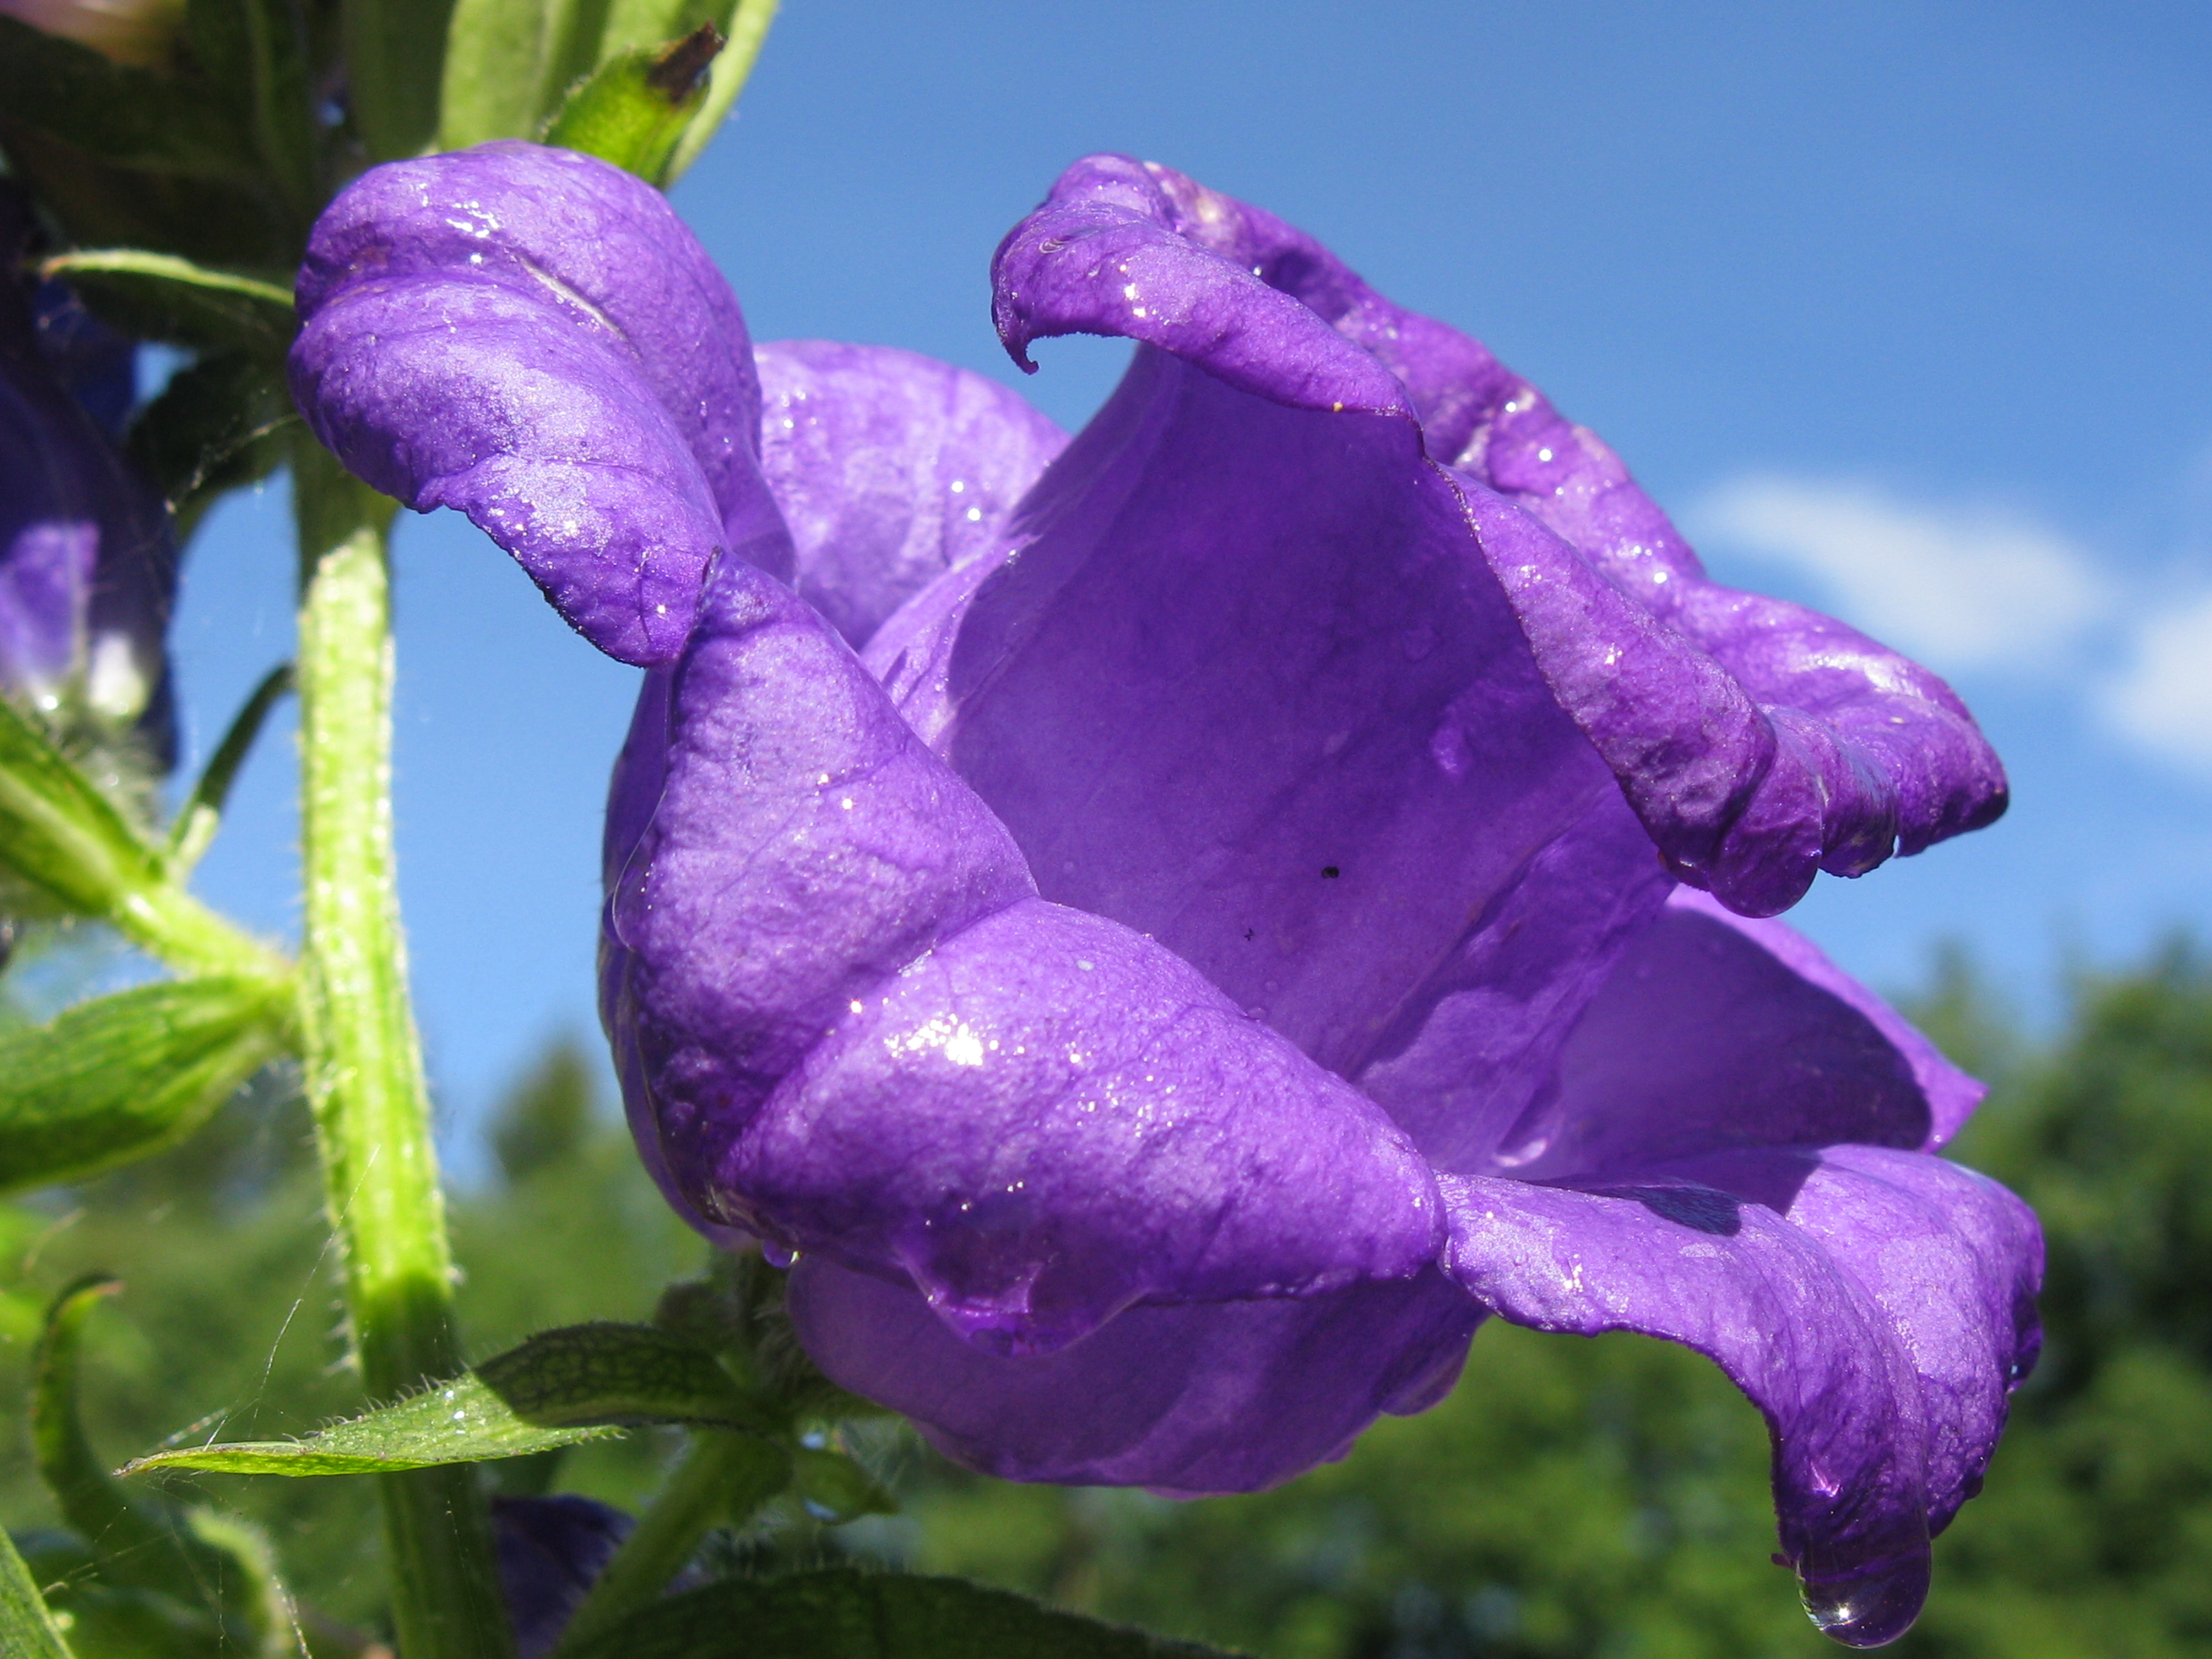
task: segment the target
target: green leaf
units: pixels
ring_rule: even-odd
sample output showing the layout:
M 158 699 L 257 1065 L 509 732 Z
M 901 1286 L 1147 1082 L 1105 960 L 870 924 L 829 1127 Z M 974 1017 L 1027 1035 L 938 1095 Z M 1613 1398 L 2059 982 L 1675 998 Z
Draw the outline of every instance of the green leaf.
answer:
M 18 708 L 0 698 L 0 872 L 11 872 L 61 911 L 105 917 L 136 943 L 185 971 L 236 974 L 270 981 L 289 979 L 289 965 L 169 880 L 167 858 L 131 829 L 116 808 Z
M 536 1334 L 520 1346 L 477 1367 L 476 1374 L 519 1415 L 534 1423 L 568 1425 L 659 1422 L 699 1424 L 773 1432 L 780 1423 L 702 1350 L 654 1326 L 593 1322 Z
M 595 1323 L 544 1332 L 451 1382 L 294 1442 L 219 1444 L 156 1452 L 125 1466 L 125 1475 L 171 1468 L 302 1476 L 372 1473 L 526 1455 L 617 1432 L 622 1425 L 678 1423 L 773 1431 L 776 1417 L 738 1386 L 708 1354 L 653 1327 Z
M 849 1455 L 839 1451 L 802 1447 L 793 1452 L 793 1483 L 803 1506 L 816 1519 L 836 1526 L 872 1514 L 894 1514 L 899 1510 L 896 1499 Z
M 731 1579 L 647 1605 L 619 1625 L 563 1653 L 563 1659 L 1223 1659 L 1223 1650 L 1168 1639 L 1046 1608 L 1019 1595 L 953 1579 L 862 1572 L 838 1567 L 769 1579 Z
M 76 251 L 48 258 L 39 267 L 43 276 L 65 278 L 100 316 L 137 337 L 161 340 L 204 349 L 245 347 L 274 359 L 288 347 L 297 326 L 292 296 L 287 289 L 245 273 L 211 268 L 167 253 L 132 248 Z
M 269 714 L 279 701 L 295 688 L 295 666 L 288 661 L 270 670 L 250 694 L 199 776 L 190 798 L 176 815 L 166 851 L 173 875 L 179 880 L 191 871 L 211 842 L 236 774 L 251 751 Z
M 121 1290 L 121 1283 L 107 1274 L 93 1273 L 67 1285 L 52 1304 L 33 1358 L 28 1414 L 32 1446 L 39 1474 L 64 1519 L 74 1530 L 91 1543 L 101 1570 L 118 1583 L 197 1599 L 191 1561 L 182 1535 L 154 1505 L 140 1503 L 109 1474 L 86 1437 L 76 1401 L 83 1325 L 94 1307 Z
M 381 162 L 417 154 L 432 143 L 440 125 L 439 107 L 444 56 L 454 0 L 340 0 L 341 30 L 352 123 L 372 162 Z
M 473 1376 L 465 1376 L 386 1407 L 293 1442 L 230 1443 L 158 1451 L 132 1461 L 118 1472 L 127 1477 L 169 1469 L 195 1469 L 217 1473 L 305 1477 L 383 1473 L 524 1455 L 620 1433 L 613 1428 L 539 1427 L 520 1418 L 490 1389 Z
M 155 173 L 247 180 L 254 175 L 254 156 L 225 101 L 155 71 L 116 64 L 88 46 L 33 27 L 10 15 L 0 15 L 0 107 L 10 124 L 21 123 L 64 142 L 94 160 Z
M 71 1659 L 71 1654 L 13 1541 L 0 1530 L 0 1650 L 13 1659 Z
M 109 915 L 124 908 L 133 896 L 162 883 L 161 861 L 112 805 L 14 705 L 0 698 L 0 861 L 69 911 L 92 915 Z
M 533 137 L 540 131 L 571 84 L 589 72 L 599 60 L 610 0 L 456 0 L 447 40 L 439 147 L 455 149 L 498 137 Z M 684 30 L 662 29 L 639 44 L 664 40 Z
M 273 472 L 284 459 L 286 429 L 299 419 L 276 361 L 255 352 L 239 350 L 207 356 L 173 376 L 165 388 L 134 420 L 126 441 L 130 453 L 162 494 L 176 522 L 179 544 L 187 539 L 204 513 L 222 492 L 258 482 Z
M 39 1472 L 65 1520 L 91 1547 L 103 1587 L 113 1592 L 149 1592 L 175 1605 L 169 1610 L 125 1597 L 104 1609 L 125 1622 L 182 1619 L 190 1626 L 194 1609 L 205 1608 L 219 1639 L 227 1629 L 235 1650 L 251 1650 L 289 1625 L 271 1577 L 266 1545 L 241 1523 L 200 1514 L 175 1515 L 157 1501 L 137 1498 L 108 1474 L 87 1438 L 76 1404 L 82 1331 L 91 1310 L 121 1287 L 111 1276 L 92 1273 L 67 1286 L 52 1305 L 33 1359 L 29 1414 L 32 1444 Z
M 0 1191 L 76 1180 L 147 1155 L 190 1133 L 261 1066 L 286 1050 L 291 990 L 286 982 L 245 976 L 214 975 L 145 986 L 73 1006 L 48 1024 L 0 1036 Z
M 587 80 L 571 89 L 546 131 L 544 143 L 599 156 L 657 185 L 664 181 L 678 143 L 708 97 L 711 64 L 726 41 L 713 24 L 702 24 L 690 34 L 657 47 L 626 52 L 607 61 Z

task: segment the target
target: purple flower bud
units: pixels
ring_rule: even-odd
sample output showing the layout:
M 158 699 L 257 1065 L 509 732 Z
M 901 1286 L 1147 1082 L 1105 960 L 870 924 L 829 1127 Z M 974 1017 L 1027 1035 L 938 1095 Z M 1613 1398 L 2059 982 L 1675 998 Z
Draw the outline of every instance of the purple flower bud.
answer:
M 1004 1476 L 1204 1492 L 1261 1488 L 1342 1453 L 1377 1413 L 1419 1411 L 1452 1385 L 1480 1321 L 1662 1335 L 1711 1356 L 1768 1416 L 1783 1547 L 1825 1629 L 1861 1645 L 1896 1635 L 1925 1594 L 1929 1540 L 1975 1487 L 2034 1344 L 2039 1235 L 2011 1194 L 1936 1156 L 1981 1093 L 1903 1021 L 1777 922 L 1820 869 L 1853 875 L 1997 816 L 2004 775 L 1956 696 L 1927 671 L 1825 617 L 1718 586 L 1611 452 L 1467 336 L 1395 307 L 1303 234 L 1163 167 L 1107 155 L 1078 163 L 998 251 L 994 313 L 1009 351 L 1072 331 L 1138 343 L 1114 398 L 1070 442 L 996 386 L 898 351 L 811 343 L 751 349 L 735 303 L 665 204 L 640 183 L 578 155 L 499 144 L 372 172 L 335 203 L 312 239 L 292 368 L 307 418 L 358 473 L 417 507 L 459 506 L 518 557 L 580 632 L 648 671 L 608 806 L 601 1004 L 644 1159 L 695 1223 L 798 1255 L 789 1304 L 802 1341 L 832 1379 L 902 1409 L 950 1455 Z
M 502 1595 L 513 1626 L 518 1659 L 545 1659 L 590 1586 L 635 1524 L 630 1516 L 611 1506 L 576 1494 L 544 1497 L 497 1496 L 492 1499 L 497 1567 Z
M 138 727 L 163 768 L 173 761 L 164 641 L 176 580 L 175 555 L 167 509 L 117 449 L 100 420 L 118 416 L 118 377 L 129 372 L 128 347 L 51 295 L 40 295 L 40 317 L 29 288 L 11 279 L 0 287 L 0 691 L 68 727 L 88 721 L 108 732 Z M 0 190 L 0 246 L 13 269 L 29 236 L 28 207 L 10 186 Z

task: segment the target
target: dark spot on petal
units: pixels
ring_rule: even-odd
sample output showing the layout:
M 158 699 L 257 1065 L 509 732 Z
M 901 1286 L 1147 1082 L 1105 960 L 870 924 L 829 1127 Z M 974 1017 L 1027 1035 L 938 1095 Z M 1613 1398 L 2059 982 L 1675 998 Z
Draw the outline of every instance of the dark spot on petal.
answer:
M 1323 878 L 1332 879 L 1338 878 L 1341 873 L 1339 866 L 1333 865 L 1323 866 L 1321 873 Z

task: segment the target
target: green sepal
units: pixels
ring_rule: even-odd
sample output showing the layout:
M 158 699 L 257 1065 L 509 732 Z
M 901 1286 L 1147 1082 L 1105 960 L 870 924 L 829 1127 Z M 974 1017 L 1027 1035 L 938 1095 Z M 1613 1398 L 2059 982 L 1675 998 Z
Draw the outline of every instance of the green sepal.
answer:
M 737 1651 L 784 1659 L 1224 1659 L 1224 1650 L 1164 1638 L 1050 1609 L 1019 1595 L 959 1580 L 833 1568 L 766 1579 L 730 1579 L 644 1606 L 614 1626 L 563 1652 L 561 1659 L 726 1659 Z
M 13 1659 L 72 1659 L 71 1653 L 13 1540 L 0 1530 L 0 1651 Z
M 209 267 L 171 254 L 135 248 L 78 250 L 49 258 L 40 264 L 42 276 L 64 278 L 100 318 L 133 337 L 208 349 L 241 347 L 271 359 L 279 358 L 297 330 L 292 294 L 284 287 L 247 273 Z
M 215 1651 L 248 1653 L 266 1650 L 287 1631 L 289 1623 L 266 1542 L 248 1523 L 197 1510 L 176 1512 L 156 1498 L 139 1498 L 109 1474 L 86 1436 L 76 1402 L 83 1326 L 93 1309 L 121 1288 L 117 1279 L 95 1273 L 65 1287 L 51 1308 L 33 1360 L 29 1413 L 33 1450 L 40 1477 L 69 1526 L 88 1543 L 103 1594 L 87 1609 L 121 1629 L 167 1633 L 182 1642 L 211 1631 Z
M 776 1415 L 738 1386 L 708 1354 L 653 1327 L 594 1323 L 544 1332 L 458 1378 L 393 1405 L 333 1425 L 297 1442 L 228 1443 L 156 1452 L 125 1466 L 125 1475 L 168 1468 L 303 1476 L 374 1473 L 526 1455 L 617 1433 L 627 1425 L 673 1423 L 775 1432 Z
M 899 1507 L 895 1498 L 854 1460 L 839 1450 L 800 1447 L 793 1451 L 793 1484 L 802 1504 L 813 1518 L 830 1525 L 841 1525 L 870 1514 L 895 1514 Z
M 827 1378 L 799 1345 L 785 1306 L 786 1273 L 770 1267 L 757 1250 L 713 1251 L 706 1278 L 675 1282 L 665 1288 L 654 1311 L 654 1323 L 715 1354 L 744 1387 L 792 1419 L 840 1420 L 889 1415 L 886 1408 L 838 1387 Z
M 99 161 L 154 173 L 249 181 L 255 174 L 255 156 L 223 100 L 155 70 L 113 63 L 94 49 L 0 14 L 0 108 L 9 120 L 35 128 Z
M 448 33 L 441 115 L 440 148 L 450 150 L 501 137 L 533 137 L 542 130 L 570 85 L 591 71 L 599 60 L 610 0 L 456 0 Z M 649 37 L 655 41 L 683 31 L 663 29 Z
M 713 24 L 726 39 L 726 46 L 714 60 L 704 94 L 659 182 L 665 185 L 685 171 L 719 128 L 747 79 L 777 9 L 775 0 L 612 0 L 600 53 L 601 60 L 684 36 L 703 24 Z
M 133 421 L 125 444 L 132 458 L 161 493 L 176 523 L 179 542 L 186 542 L 205 510 L 224 492 L 260 481 L 272 473 L 285 459 L 287 429 L 299 419 L 276 361 L 255 351 L 240 350 L 209 355 L 179 371 Z
M 658 46 L 621 53 L 569 91 L 545 131 L 544 143 L 598 156 L 659 185 L 666 179 L 677 149 L 692 120 L 706 104 L 712 63 L 725 46 L 725 37 L 712 23 L 703 23 L 688 35 Z
M 699 109 L 687 128 L 659 182 L 665 188 L 688 170 L 719 131 L 749 78 L 777 9 L 777 0 L 737 0 L 721 27 L 727 43 L 713 64 L 706 93 Z
M 72 1006 L 46 1024 L 13 1030 L 0 1037 L 0 1192 L 74 1181 L 150 1154 L 191 1133 L 259 1068 L 287 1049 L 293 996 L 287 982 L 246 976 L 213 975 L 144 986 Z

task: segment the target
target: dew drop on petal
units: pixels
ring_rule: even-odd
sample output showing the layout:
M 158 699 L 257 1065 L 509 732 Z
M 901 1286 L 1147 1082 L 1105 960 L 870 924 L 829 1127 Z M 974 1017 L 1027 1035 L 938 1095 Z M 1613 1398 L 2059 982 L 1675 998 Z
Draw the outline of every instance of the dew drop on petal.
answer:
M 1929 1584 L 1929 1561 L 1925 1553 L 1847 1577 L 1801 1582 L 1801 1596 L 1808 1616 L 1824 1634 L 1845 1647 L 1870 1648 L 1884 1645 L 1901 1637 L 1914 1623 L 1924 1601 Z

